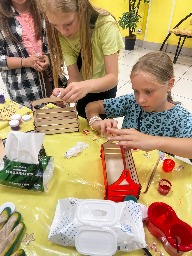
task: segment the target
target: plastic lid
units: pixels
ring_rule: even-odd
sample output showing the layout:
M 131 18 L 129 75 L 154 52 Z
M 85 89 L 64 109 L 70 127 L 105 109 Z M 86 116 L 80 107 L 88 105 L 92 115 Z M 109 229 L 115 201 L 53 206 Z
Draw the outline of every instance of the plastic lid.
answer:
M 15 114 L 11 116 L 11 119 L 14 120 L 20 120 L 21 119 L 21 115 L 19 114 Z
M 116 205 L 114 202 L 106 200 L 86 200 L 84 201 L 83 201 L 77 205 L 76 213 L 76 217 L 78 221 L 84 224 L 99 226 L 104 226 L 102 225 L 109 226 L 113 226 L 117 223 L 118 219 L 118 214 L 117 210 Z
M 11 127 L 15 127 L 19 126 L 19 121 L 17 120 L 11 120 L 9 123 L 9 124 Z
M 110 256 L 116 253 L 117 247 L 117 237 L 116 233 L 111 230 L 107 229 L 100 229 L 102 230 L 92 228 L 88 229 L 89 228 L 79 228 L 79 230 L 75 238 L 75 245 L 76 249 L 80 254 L 89 255 L 93 255 Z
M 29 121 L 31 118 L 31 116 L 26 114 L 27 115 L 23 115 L 22 118 L 23 121 Z

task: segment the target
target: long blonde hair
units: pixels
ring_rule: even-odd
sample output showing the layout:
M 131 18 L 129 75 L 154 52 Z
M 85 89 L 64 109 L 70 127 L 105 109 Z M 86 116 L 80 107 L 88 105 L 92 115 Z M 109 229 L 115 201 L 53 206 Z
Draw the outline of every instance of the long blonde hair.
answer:
M 93 64 L 92 47 L 91 40 L 92 30 L 90 22 L 91 17 L 99 15 L 97 14 L 105 15 L 109 15 L 110 13 L 103 9 L 96 8 L 92 6 L 88 0 L 36 0 L 40 5 L 41 10 L 46 14 L 47 11 L 58 12 L 56 11 L 63 12 L 78 12 L 79 16 L 80 38 L 81 51 L 82 63 L 82 73 L 83 79 L 87 79 L 91 77 L 93 72 Z M 48 43 L 50 51 L 50 55 L 53 67 L 54 84 L 57 85 L 57 81 L 58 76 L 62 70 L 63 58 L 62 52 L 59 40 L 59 33 L 47 20 L 47 31 Z
M 170 57 L 164 52 L 150 52 L 141 57 L 135 64 L 132 69 L 130 76 L 132 76 L 136 73 L 142 71 L 152 75 L 157 82 L 161 84 L 167 84 L 171 78 L 174 78 L 174 70 L 172 61 Z M 167 99 L 169 102 L 174 103 L 171 95 L 171 91 L 169 91 L 167 95 Z

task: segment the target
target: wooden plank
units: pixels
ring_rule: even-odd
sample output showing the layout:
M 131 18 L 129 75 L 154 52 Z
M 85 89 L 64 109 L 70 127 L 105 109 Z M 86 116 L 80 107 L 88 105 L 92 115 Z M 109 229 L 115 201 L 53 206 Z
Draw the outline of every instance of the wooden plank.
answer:
M 47 126 L 52 125 L 56 125 L 71 124 L 75 124 L 79 125 L 76 123 L 78 123 L 77 119 L 53 119 L 47 120 L 43 119 L 42 121 L 42 118 L 40 122 L 40 120 L 37 120 L 35 125 L 39 127 L 40 126 L 49 125 Z
M 46 125 L 40 126 L 36 126 L 36 130 L 38 131 L 47 130 L 52 130 L 56 129 L 54 130 L 63 129 L 68 129 L 73 128 L 71 129 L 76 128 L 79 126 L 76 124 L 67 124 L 65 125 L 48 125 L 50 126 Z
M 66 118 L 77 118 L 77 114 L 72 112 L 68 112 L 64 113 L 58 113 L 42 114 L 37 114 L 36 116 L 36 120 L 39 119 L 44 119 L 59 118 L 61 119 Z
M 105 149 L 105 154 L 111 154 L 109 153 L 116 154 L 114 153 L 119 154 L 121 153 L 121 150 L 119 149 Z
M 34 113 L 35 112 L 39 114 L 43 113 L 42 114 L 57 113 L 68 112 L 66 111 L 72 112 L 76 112 L 76 108 L 75 107 L 71 107 L 59 108 L 58 107 L 54 108 L 40 109 L 35 109 Z
M 69 128 L 67 129 L 66 127 L 65 129 L 61 129 L 55 130 L 57 129 L 49 130 L 44 130 L 38 131 L 36 132 L 41 132 L 49 135 L 56 134 L 66 133 L 77 132 L 79 131 L 79 128 L 75 128 L 71 129 L 73 128 Z

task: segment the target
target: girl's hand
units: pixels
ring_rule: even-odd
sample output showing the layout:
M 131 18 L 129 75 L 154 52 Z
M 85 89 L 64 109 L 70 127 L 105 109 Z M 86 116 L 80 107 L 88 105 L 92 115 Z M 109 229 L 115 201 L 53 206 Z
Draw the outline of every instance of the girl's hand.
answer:
M 118 122 L 116 120 L 112 119 L 103 119 L 105 120 L 96 121 L 95 120 L 91 126 L 94 130 L 97 130 L 101 132 L 101 134 L 105 135 L 106 134 L 111 134 L 108 132 L 108 128 L 112 128 L 117 129 L 117 126 Z
M 62 88 L 55 88 L 52 93 L 52 97 L 53 96 L 57 97 L 61 99 L 61 95 L 64 94 L 63 90 L 65 89 Z
M 61 91 L 61 93 L 60 98 L 64 101 L 69 102 L 67 103 L 72 103 L 76 102 L 80 99 L 87 95 L 88 91 L 85 85 L 84 81 L 80 82 L 73 82 L 69 84 L 66 88 Z
M 34 69 L 38 70 L 37 71 L 41 72 L 47 69 L 50 64 L 49 59 L 47 55 L 43 54 L 42 56 L 38 57 L 38 59 L 34 65 Z
M 22 66 L 25 67 L 29 67 L 34 68 L 34 67 L 36 63 L 39 59 L 37 56 L 29 56 L 31 57 L 23 58 L 22 61 Z
M 123 148 L 127 149 L 127 150 L 131 149 L 136 148 L 140 149 L 144 151 L 148 151 L 152 150 L 157 149 L 158 141 L 159 137 L 157 136 L 153 136 L 142 133 L 134 129 L 119 129 L 107 128 L 108 132 L 109 132 L 114 135 L 108 138 L 109 140 L 118 141 L 118 145 L 123 146 Z

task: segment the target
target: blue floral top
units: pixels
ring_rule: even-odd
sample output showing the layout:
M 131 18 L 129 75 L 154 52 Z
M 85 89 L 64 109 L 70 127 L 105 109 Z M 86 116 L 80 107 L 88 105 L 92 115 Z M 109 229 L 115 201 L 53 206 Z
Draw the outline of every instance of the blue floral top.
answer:
M 179 104 L 177 104 L 172 108 L 168 110 L 161 112 L 146 112 L 137 104 L 133 94 L 125 95 L 116 98 L 108 99 L 104 99 L 104 106 L 105 112 L 108 118 L 122 117 L 124 116 L 122 128 L 134 128 L 146 134 L 154 135 L 159 136 L 178 137 L 182 138 L 187 137 L 192 137 L 192 114 L 190 113 Z

